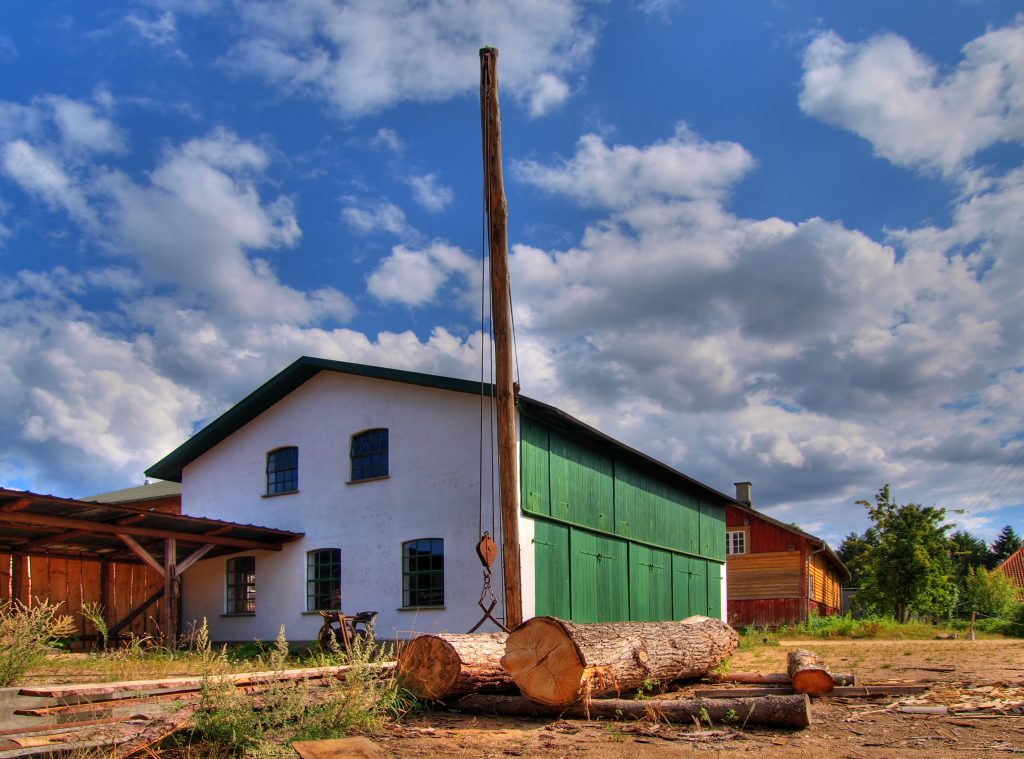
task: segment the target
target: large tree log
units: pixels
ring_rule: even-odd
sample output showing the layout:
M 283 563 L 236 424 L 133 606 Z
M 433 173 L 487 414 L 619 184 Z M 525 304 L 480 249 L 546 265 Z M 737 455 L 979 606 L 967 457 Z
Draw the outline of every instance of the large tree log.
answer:
M 398 658 L 397 672 L 402 686 L 421 699 L 435 700 L 479 692 L 514 693 L 517 688 L 500 664 L 500 660 L 505 651 L 507 632 L 490 633 L 421 635 L 407 643 Z
M 788 673 L 792 687 L 797 693 L 822 694 L 830 692 L 835 686 L 834 676 L 819 656 L 809 650 L 799 649 L 788 653 Z
M 469 695 L 450 705 L 458 711 L 516 716 L 561 718 L 646 719 L 679 723 L 690 722 L 693 718 L 734 725 L 751 724 L 796 727 L 808 727 L 811 722 L 809 699 L 805 694 L 784 696 L 769 696 L 762 698 L 653 700 L 593 699 L 586 704 L 577 703 L 566 707 L 541 704 L 523 696 Z
M 790 678 L 788 673 L 761 673 L 728 672 L 710 675 L 710 679 L 717 682 L 731 683 L 774 685 L 790 685 Z M 833 673 L 832 677 L 836 686 L 852 686 L 856 684 L 856 679 L 854 673 Z
M 524 694 L 542 703 L 564 707 L 579 699 L 611 692 L 618 693 L 653 683 L 666 684 L 673 680 L 703 676 L 734 652 L 739 642 L 737 632 L 720 620 L 697 616 L 681 621 L 578 624 L 551 617 L 536 617 L 525 622 L 509 634 L 501 663 Z

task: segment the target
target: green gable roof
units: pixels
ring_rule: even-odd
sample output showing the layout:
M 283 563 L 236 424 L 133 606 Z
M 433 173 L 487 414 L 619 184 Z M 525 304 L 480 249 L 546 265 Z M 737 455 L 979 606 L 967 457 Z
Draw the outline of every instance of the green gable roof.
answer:
M 304 356 L 298 359 L 198 432 L 176 449 L 145 471 L 146 476 L 180 483 L 183 468 L 278 402 L 321 371 L 334 372 L 476 395 L 491 395 L 494 389 L 492 384 L 428 374 Z M 676 481 L 683 480 L 692 487 L 723 501 L 742 506 L 740 502 L 707 486 L 648 456 L 617 441 L 553 406 L 519 395 L 516 401 L 520 411 L 558 429 L 590 446 L 601 450 L 642 469 Z

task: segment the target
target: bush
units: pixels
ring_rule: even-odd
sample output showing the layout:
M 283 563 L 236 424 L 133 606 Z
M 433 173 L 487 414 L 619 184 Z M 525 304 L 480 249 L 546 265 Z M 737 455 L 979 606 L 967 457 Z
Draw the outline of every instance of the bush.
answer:
M 71 616 L 59 614 L 60 603 L 52 604 L 45 600 L 32 606 L 26 605 L 20 601 L 5 601 L 0 604 L 0 687 L 12 686 L 29 669 L 40 662 L 58 639 L 72 634 L 76 630 Z

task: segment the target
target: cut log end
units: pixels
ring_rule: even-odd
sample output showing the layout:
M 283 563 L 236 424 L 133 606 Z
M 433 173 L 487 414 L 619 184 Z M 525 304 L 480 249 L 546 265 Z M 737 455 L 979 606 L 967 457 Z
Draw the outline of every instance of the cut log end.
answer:
M 520 626 L 508 638 L 501 664 L 522 691 L 538 702 L 551 705 L 569 704 L 577 699 L 584 679 L 584 663 L 579 652 L 559 620 L 545 617 L 537 617 Z
M 824 694 L 830 692 L 835 686 L 835 678 L 827 666 L 818 655 L 808 650 L 800 649 L 788 653 L 788 672 L 793 689 L 796 693 L 817 694 Z
M 398 660 L 398 668 L 400 681 L 403 687 L 418 698 L 431 700 L 440 698 L 450 691 L 461 671 L 461 661 L 452 646 L 439 637 L 426 635 L 418 637 L 407 643 Z

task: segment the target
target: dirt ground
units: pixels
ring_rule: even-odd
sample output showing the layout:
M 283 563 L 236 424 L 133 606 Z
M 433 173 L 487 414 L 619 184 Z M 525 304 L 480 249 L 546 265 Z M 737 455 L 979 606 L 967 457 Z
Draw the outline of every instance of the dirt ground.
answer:
M 1024 755 L 1024 641 L 997 640 L 871 641 L 782 641 L 782 645 L 738 652 L 729 662 L 730 671 L 784 672 L 787 652 L 797 647 L 817 651 L 835 672 L 854 672 L 858 685 L 883 683 L 926 684 L 932 688 L 921 696 L 866 699 L 815 699 L 812 704 L 812 726 L 801 731 L 747 726 L 743 731 L 724 725 L 675 725 L 628 722 L 594 722 L 470 716 L 437 711 L 409 718 L 373 740 L 395 757 L 436 757 L 440 759 L 491 757 L 564 757 L 573 758 L 724 756 L 779 757 L 956 757 Z M 946 716 L 898 713 L 894 708 L 901 704 L 947 705 L 951 712 Z M 691 697 L 694 684 L 680 691 L 679 697 Z

